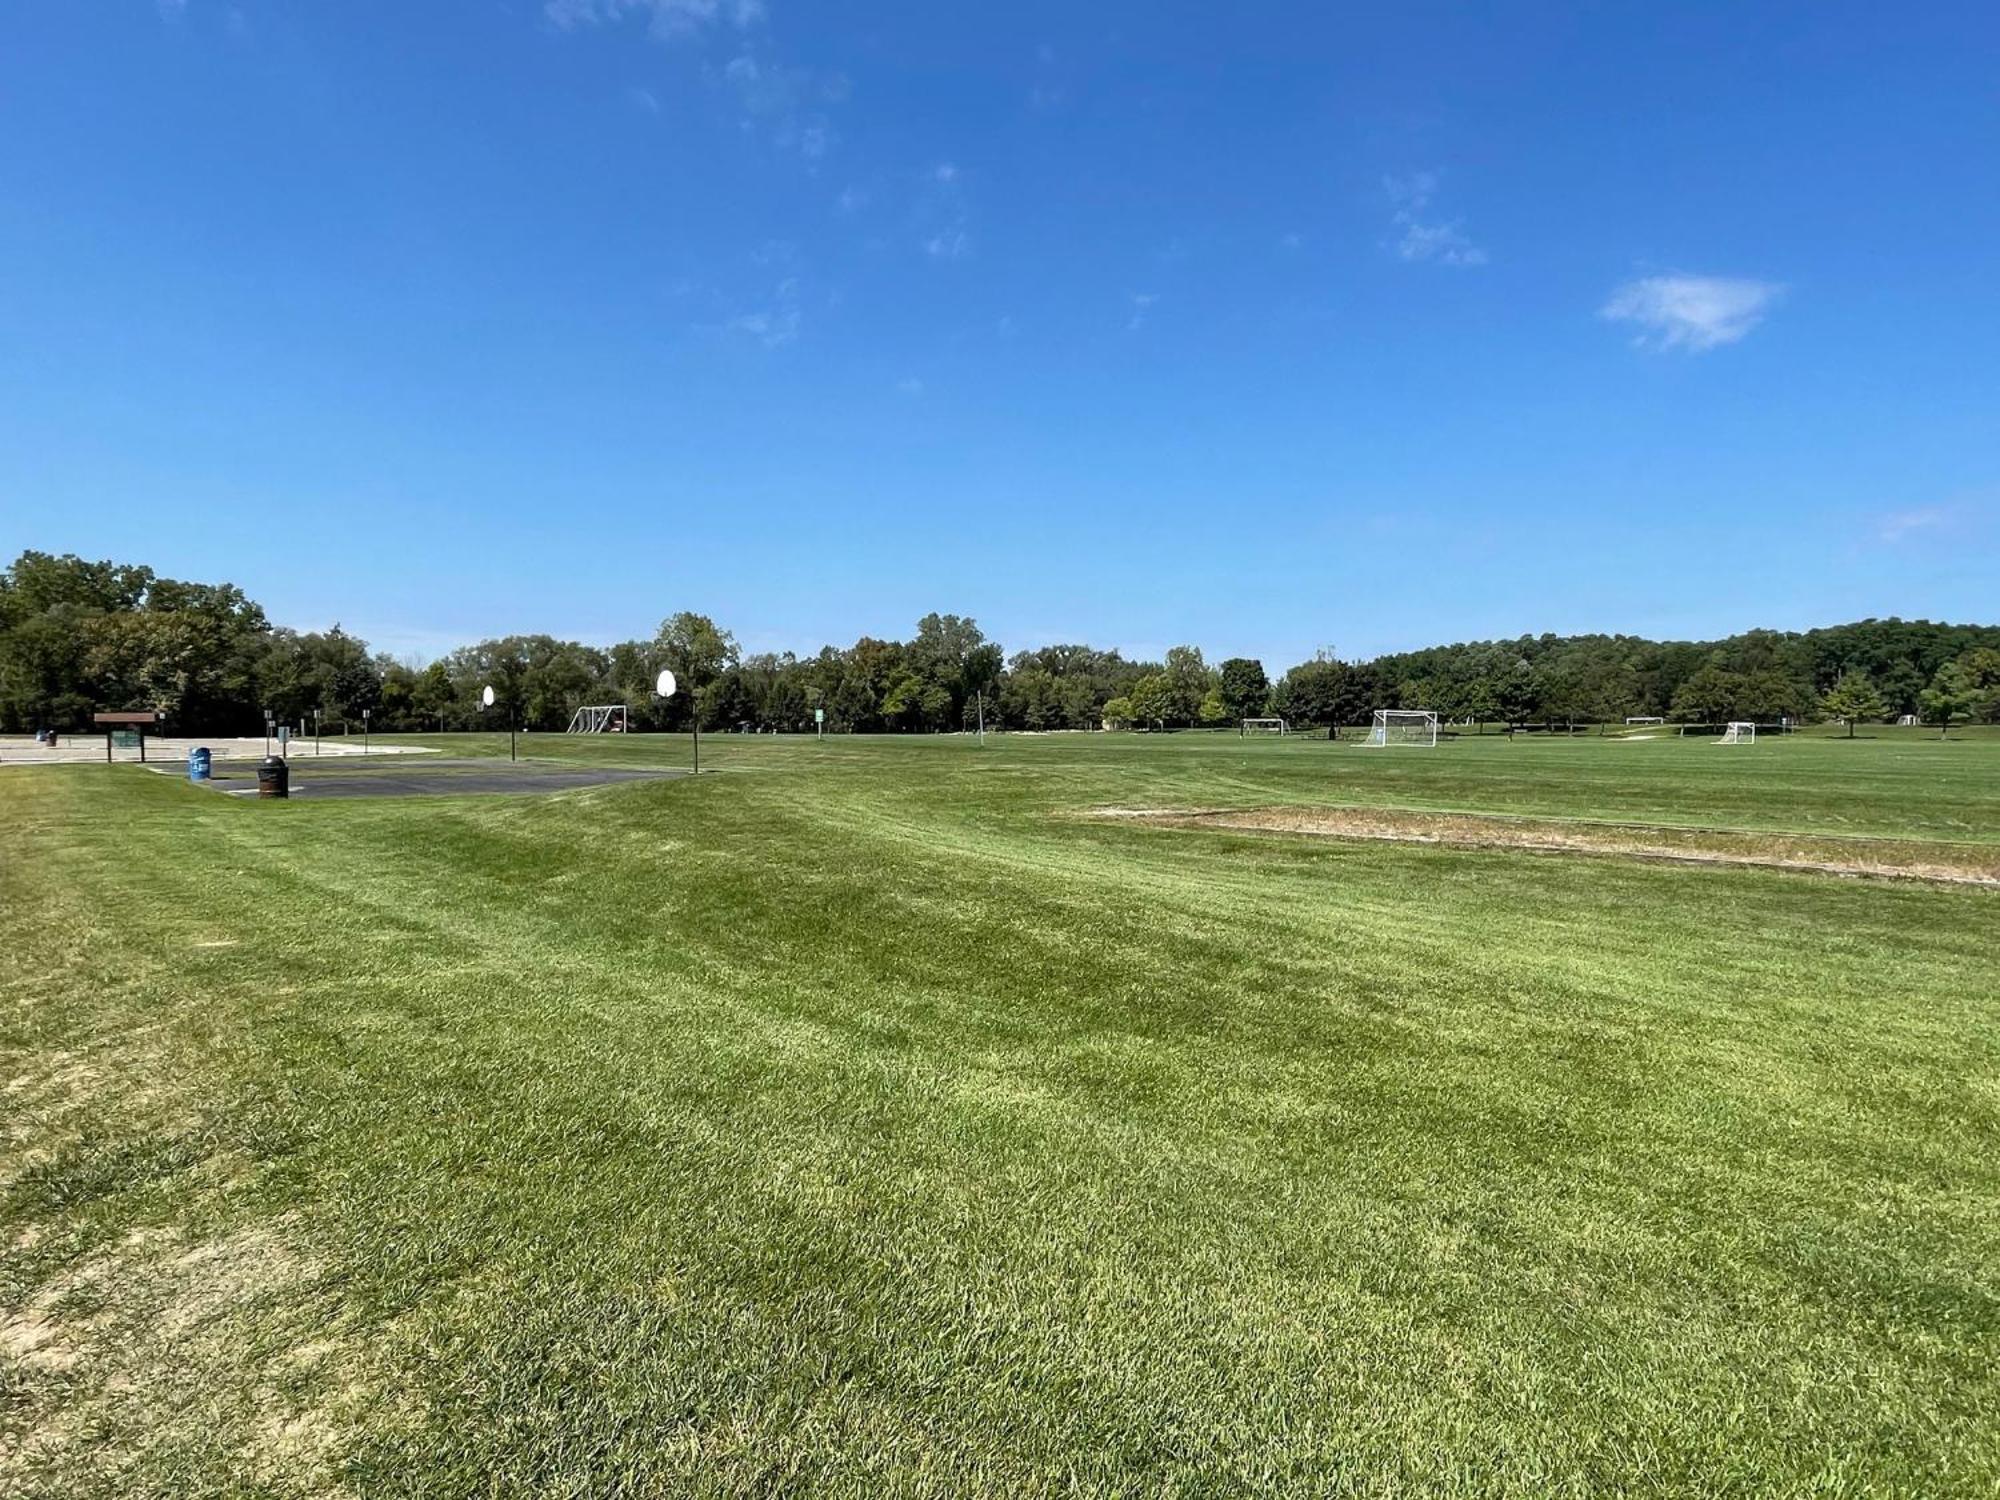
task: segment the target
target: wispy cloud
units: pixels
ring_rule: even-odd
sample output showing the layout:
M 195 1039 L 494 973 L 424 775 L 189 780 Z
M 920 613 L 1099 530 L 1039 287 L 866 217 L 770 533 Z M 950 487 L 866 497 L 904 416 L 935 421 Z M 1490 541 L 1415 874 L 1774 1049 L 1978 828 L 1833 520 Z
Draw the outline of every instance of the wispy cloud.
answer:
M 964 258 L 973 250 L 964 174 L 955 163 L 948 160 L 939 162 L 922 173 L 913 218 L 918 234 L 918 242 L 925 254 L 934 259 L 953 260 Z
M 1462 220 L 1436 217 L 1431 212 L 1440 182 L 1437 173 L 1425 171 L 1405 177 L 1385 177 L 1383 185 L 1393 207 L 1391 222 L 1394 234 L 1389 244 L 1401 260 L 1414 263 L 1431 263 L 1464 268 L 1486 265 L 1489 255 L 1465 234 Z
M 798 337 L 802 320 L 799 305 L 799 283 L 795 277 L 789 277 L 777 284 L 768 306 L 730 317 L 724 326 L 728 332 L 755 341 L 767 349 L 776 349 L 791 343 Z
M 1913 534 L 1944 527 L 1952 520 L 1952 512 L 1943 507 L 1925 507 L 1891 514 L 1883 518 L 1878 527 L 1878 540 L 1891 545 L 1898 544 Z
M 1636 279 L 1616 288 L 1599 313 L 1605 320 L 1634 324 L 1642 330 L 1634 342 L 1645 348 L 1702 352 L 1741 340 L 1758 325 L 1784 289 L 1779 284 L 1750 279 L 1672 273 Z
M 1137 332 L 1145 326 L 1150 310 L 1160 301 L 1157 293 L 1131 293 L 1128 297 L 1130 311 L 1126 328 L 1128 332 Z
M 925 253 L 933 258 L 953 260 L 961 258 L 970 252 L 971 244 L 970 237 L 963 224 L 959 223 L 947 226 L 927 236 L 922 243 Z
M 625 89 L 625 100 L 632 108 L 648 114 L 658 114 L 661 108 L 659 99 L 651 90 L 635 86 Z
M 1062 75 L 1066 70 L 1059 66 L 1058 56 L 1053 46 L 1044 42 L 1036 50 L 1034 77 L 1027 96 L 1028 108 L 1037 111 L 1049 111 L 1061 107 L 1068 98 L 1069 89 Z
M 767 61 L 746 52 L 731 58 L 723 67 L 704 70 L 712 84 L 733 93 L 742 112 L 743 128 L 766 136 L 776 147 L 797 152 L 810 167 L 816 167 L 839 140 L 821 105 L 845 100 L 850 89 L 843 74 L 823 80 L 810 70 Z
M 645 17 L 651 34 L 664 41 L 697 33 L 719 23 L 745 30 L 764 16 L 763 0 L 545 0 L 544 13 L 553 24 L 564 29 L 620 21 L 629 16 Z

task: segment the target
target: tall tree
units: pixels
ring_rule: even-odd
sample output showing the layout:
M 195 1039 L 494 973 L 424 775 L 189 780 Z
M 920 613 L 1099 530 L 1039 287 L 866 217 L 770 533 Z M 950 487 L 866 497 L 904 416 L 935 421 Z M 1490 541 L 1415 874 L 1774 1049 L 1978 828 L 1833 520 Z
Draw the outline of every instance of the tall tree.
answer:
M 1866 671 L 1856 670 L 1843 675 L 1837 684 L 1821 698 L 1820 709 L 1828 718 L 1845 724 L 1848 738 L 1854 738 L 1856 723 L 1866 720 L 1880 720 L 1886 712 L 1886 704 Z
M 1940 725 L 1940 739 L 1947 737 L 1952 721 L 1972 715 L 1979 704 L 1981 696 L 1964 666 L 1955 661 L 1947 663 L 1938 670 L 1930 686 L 1923 691 L 1920 701 L 1925 718 Z
M 1269 705 L 1271 687 L 1262 663 L 1254 659 L 1236 657 L 1225 660 L 1218 669 L 1220 695 L 1226 711 L 1225 717 L 1239 720 L 1263 716 Z

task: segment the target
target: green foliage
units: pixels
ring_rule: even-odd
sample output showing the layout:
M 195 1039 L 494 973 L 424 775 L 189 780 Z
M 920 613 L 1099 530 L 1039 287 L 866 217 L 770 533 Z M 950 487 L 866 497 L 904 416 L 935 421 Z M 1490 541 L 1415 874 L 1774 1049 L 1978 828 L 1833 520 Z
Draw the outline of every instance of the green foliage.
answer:
M 1225 660 L 1218 669 L 1219 690 L 1224 707 L 1224 718 L 1237 720 L 1265 716 L 1270 702 L 1271 686 L 1262 663 L 1256 660 L 1238 657 Z
M 1535 637 L 1440 646 L 1348 664 L 1325 657 L 1294 666 L 1273 686 L 1261 662 L 1233 657 L 1211 670 L 1195 645 L 1175 646 L 1164 663 L 1136 662 L 1088 645 L 1054 645 L 1004 656 L 969 617 L 927 614 L 906 643 L 864 637 L 848 647 L 744 656 L 732 634 L 704 614 L 673 613 L 651 638 L 601 647 L 543 636 L 510 636 L 469 645 L 424 668 L 371 656 L 365 643 L 339 630 L 309 634 L 273 627 L 238 588 L 161 579 L 145 568 L 26 552 L 0 578 L 0 730 L 82 726 L 95 708 L 156 708 L 178 729 L 254 733 L 268 708 L 285 722 L 350 722 L 369 708 L 379 729 L 469 728 L 510 716 L 528 729 L 561 730 L 581 703 L 625 703 L 635 729 L 736 728 L 809 732 L 821 707 L 833 732 L 966 730 L 983 695 L 989 727 L 1043 730 L 1097 729 L 1113 699 L 1127 700 L 1131 721 L 1162 729 L 1278 713 L 1301 727 L 1365 723 L 1376 707 L 1432 708 L 1448 719 L 1577 725 L 1659 713 L 1689 721 L 1805 719 L 1848 672 L 1869 674 L 1892 715 L 1912 711 L 1943 665 L 1958 661 L 1968 675 L 1970 703 L 1953 716 L 2000 720 L 2000 628 L 1873 620 L 1798 635 L 1756 630 L 1716 643 L 1652 642 L 1625 636 Z M 665 665 L 685 683 L 674 700 L 657 700 L 652 682 Z M 501 700 L 499 713 L 483 714 L 477 695 L 490 680 Z
M 1952 721 L 1969 717 L 1984 704 L 1984 695 L 1975 685 L 1971 672 L 1961 662 L 1953 661 L 1940 668 L 1929 687 L 1919 696 L 1924 718 L 1940 726 L 1940 737 L 1947 735 Z
M 1823 716 L 1846 724 L 1848 737 L 1852 739 L 1856 723 L 1881 720 L 1886 711 L 1886 704 L 1867 673 L 1858 669 L 1844 675 L 1836 685 L 1823 696 L 1819 707 Z

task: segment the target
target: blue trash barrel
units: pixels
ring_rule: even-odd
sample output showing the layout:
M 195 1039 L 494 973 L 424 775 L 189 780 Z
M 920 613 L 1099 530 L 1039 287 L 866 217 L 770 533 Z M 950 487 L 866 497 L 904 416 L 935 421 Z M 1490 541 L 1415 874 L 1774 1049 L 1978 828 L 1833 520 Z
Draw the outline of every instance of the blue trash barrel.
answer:
M 188 774 L 191 781 L 205 781 L 211 778 L 211 751 L 205 747 L 195 747 L 188 753 Z

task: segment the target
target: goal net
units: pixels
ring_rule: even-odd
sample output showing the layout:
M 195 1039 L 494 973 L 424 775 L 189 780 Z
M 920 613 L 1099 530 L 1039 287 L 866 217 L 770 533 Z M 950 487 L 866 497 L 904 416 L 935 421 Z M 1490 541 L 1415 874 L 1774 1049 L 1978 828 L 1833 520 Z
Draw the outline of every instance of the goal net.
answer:
M 1246 718 L 1241 721 L 1240 733 L 1246 735 L 1253 733 L 1269 733 L 1281 735 L 1288 733 L 1288 724 L 1283 718 Z
M 627 706 L 623 704 L 580 706 L 574 713 L 567 730 L 570 734 L 591 733 L 621 733 L 626 731 L 628 716 Z
M 1732 721 L 1726 727 L 1724 735 L 1717 743 L 1724 744 L 1753 743 L 1756 737 L 1756 726 L 1754 722 Z
M 1372 746 L 1409 746 L 1434 747 L 1437 742 L 1439 716 L 1433 711 L 1379 709 L 1374 711 L 1372 727 L 1367 743 Z
M 1664 719 L 1659 716 L 1627 716 L 1624 720 L 1625 726 L 1655 726 L 1664 724 Z

